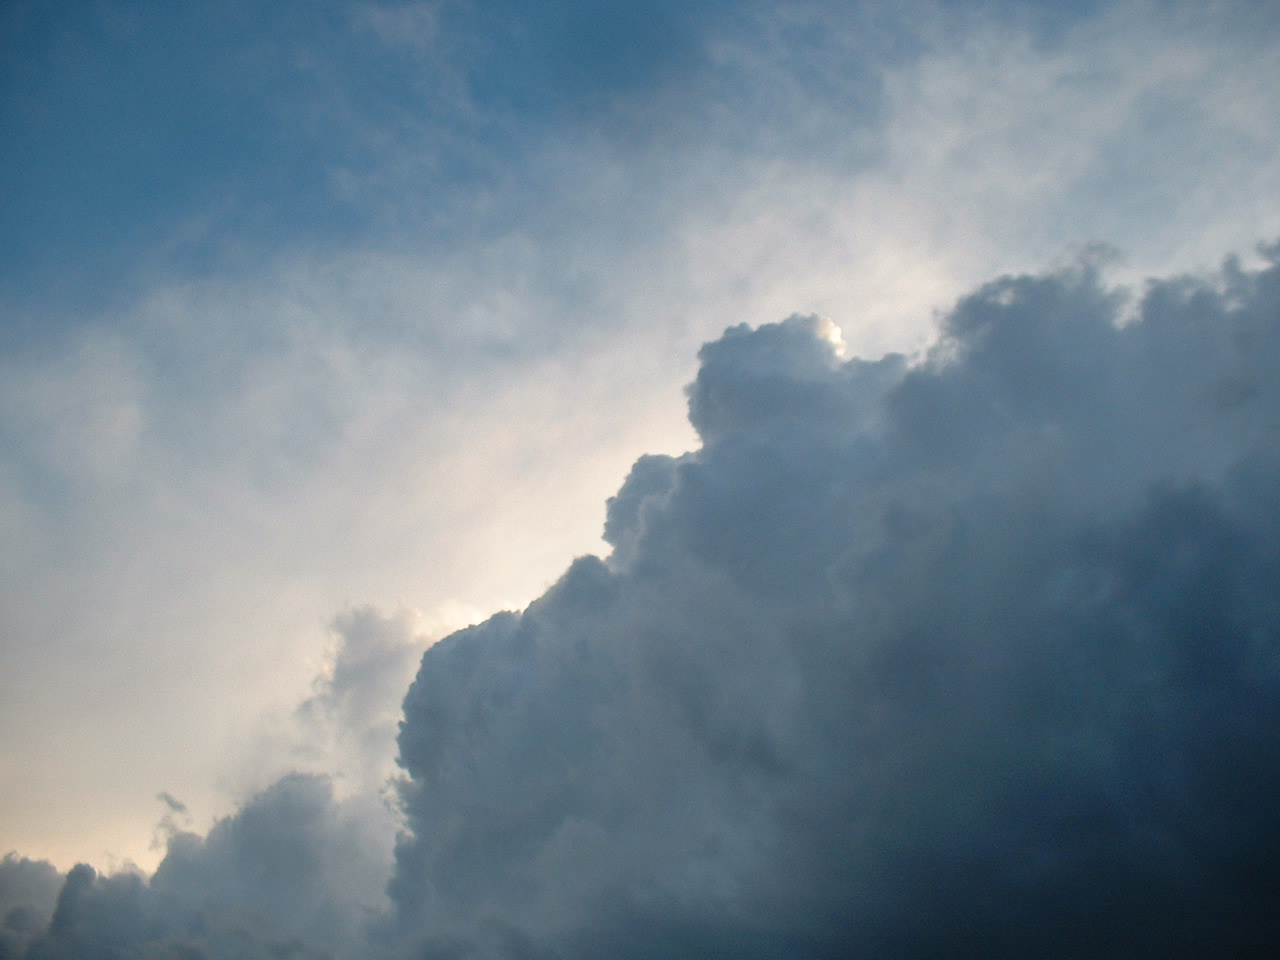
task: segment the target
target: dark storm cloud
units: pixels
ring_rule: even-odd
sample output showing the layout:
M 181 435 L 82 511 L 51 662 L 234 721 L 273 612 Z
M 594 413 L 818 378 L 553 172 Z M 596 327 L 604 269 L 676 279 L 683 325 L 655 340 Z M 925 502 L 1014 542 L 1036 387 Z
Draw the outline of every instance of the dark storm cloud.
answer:
M 689 410 L 704 446 L 683 458 L 644 457 L 608 509 L 609 561 L 583 558 L 522 615 L 504 614 L 430 648 L 407 698 L 400 740 L 409 828 L 391 887 L 400 926 L 426 956 L 974 956 L 1270 956 L 1278 940 L 1280 716 L 1280 266 L 1256 272 L 1230 264 L 1212 282 L 1178 278 L 1149 285 L 1134 323 L 1117 324 L 1124 303 L 1087 264 L 1046 276 L 1000 278 L 956 305 L 927 361 L 839 362 L 811 317 L 726 335 L 703 350 Z
M 406 698 L 399 740 L 406 833 L 397 849 L 388 914 L 367 799 L 337 800 L 325 777 L 288 775 L 202 837 L 176 832 L 154 878 L 72 869 L 53 904 L 54 872 L 10 857 L 0 870 L 4 904 L 30 904 L 8 925 L 3 956 L 34 958 L 471 957 L 498 958 L 1273 956 L 1279 943 L 1280 812 L 1280 336 L 1280 248 L 1265 269 L 1150 282 L 1133 319 L 1089 262 L 1045 276 L 1002 277 L 959 302 L 924 360 L 841 361 L 825 321 L 800 316 L 755 330 L 737 326 L 704 348 L 688 405 L 703 446 L 683 457 L 644 456 L 606 510 L 610 558 L 583 557 L 522 614 L 503 613 L 429 647 Z M 334 625 L 346 643 L 305 711 L 347 716 L 363 729 L 404 654 L 403 625 L 357 610 Z

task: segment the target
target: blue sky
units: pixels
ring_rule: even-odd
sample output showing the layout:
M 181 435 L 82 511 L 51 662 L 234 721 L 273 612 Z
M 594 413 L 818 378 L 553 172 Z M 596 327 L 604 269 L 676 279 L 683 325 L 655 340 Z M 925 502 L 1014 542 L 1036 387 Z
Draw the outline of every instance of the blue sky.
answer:
M 539 597 L 578 554 L 605 554 L 605 507 L 641 454 L 678 455 L 702 442 L 687 421 L 684 387 L 699 373 L 698 348 L 732 326 L 817 314 L 839 325 L 847 357 L 921 356 L 956 301 L 999 275 L 1057 270 L 1091 249 L 1109 281 L 1140 295 L 1147 276 L 1212 275 L 1230 254 L 1256 269 L 1258 245 L 1280 234 L 1280 18 L 1248 3 L 1085 3 L 586 2 L 12 3 L 0 13 L 0 559 L 0 765 L 0 849 L 55 862 L 155 866 L 165 854 L 162 790 L 183 803 L 182 826 L 201 832 L 289 772 L 336 774 L 341 798 L 368 798 L 392 769 L 394 722 L 419 649 L 438 636 Z M 298 706 L 332 694 L 336 666 L 371 609 L 389 625 L 377 702 L 361 707 L 359 736 Z

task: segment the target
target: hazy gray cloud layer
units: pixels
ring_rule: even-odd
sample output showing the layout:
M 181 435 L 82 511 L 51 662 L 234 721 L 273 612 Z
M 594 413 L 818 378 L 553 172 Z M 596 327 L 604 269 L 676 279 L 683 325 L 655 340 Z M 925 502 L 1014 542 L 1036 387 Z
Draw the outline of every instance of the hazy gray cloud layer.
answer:
M 609 558 L 582 557 L 524 613 L 503 613 L 430 646 L 406 698 L 399 738 L 404 824 L 385 903 L 379 898 L 390 864 L 374 856 L 367 796 L 337 801 L 325 777 L 288 775 L 203 837 L 178 833 L 153 878 L 71 871 L 43 932 L 24 918 L 50 913 L 47 869 L 10 858 L 0 871 L 6 903 L 30 900 L 3 940 L 8 957 L 845 957 L 1271 956 L 1279 944 L 1280 747 L 1280 264 L 1275 247 L 1265 268 L 1150 281 L 1136 306 L 1103 284 L 1089 259 L 1053 274 L 998 278 L 956 304 L 926 359 L 842 360 L 830 322 L 805 316 L 755 329 L 737 326 L 706 347 L 688 399 L 701 447 L 683 457 L 642 457 L 608 508 Z M 366 730 L 402 648 L 396 623 L 359 612 L 339 624 L 349 643 L 305 712 L 346 715 Z

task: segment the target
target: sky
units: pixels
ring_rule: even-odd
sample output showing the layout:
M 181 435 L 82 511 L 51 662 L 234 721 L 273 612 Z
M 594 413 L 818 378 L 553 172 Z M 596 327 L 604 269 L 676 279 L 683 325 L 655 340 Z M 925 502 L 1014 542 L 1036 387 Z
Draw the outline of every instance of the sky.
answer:
M 185 956 L 490 957 L 667 956 L 1167 956 L 1173 944 L 1234 944 L 1239 955 L 1273 956 L 1275 815 L 1277 695 L 1280 400 L 1280 12 L 1245 2 L 666 2 L 24 2 L 0 7 L 0 818 L 0 957 Z

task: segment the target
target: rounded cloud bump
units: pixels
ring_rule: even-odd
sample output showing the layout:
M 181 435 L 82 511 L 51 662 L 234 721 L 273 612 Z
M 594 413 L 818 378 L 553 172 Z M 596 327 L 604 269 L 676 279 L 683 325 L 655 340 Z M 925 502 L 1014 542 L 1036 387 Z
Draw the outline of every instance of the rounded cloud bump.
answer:
M 959 302 L 924 360 L 840 361 L 816 317 L 730 331 L 705 348 L 688 404 L 704 446 L 680 458 L 643 457 L 608 509 L 609 559 L 583 558 L 521 615 L 503 614 L 429 648 L 406 699 L 400 742 L 408 823 L 391 886 L 398 930 L 414 956 L 539 957 L 1008 957 L 1270 955 L 1280 944 L 1280 813 L 1280 497 L 1280 265 L 1253 272 L 1230 262 L 1215 279 L 1152 281 L 1132 322 L 1119 323 L 1124 303 L 1088 263 L 1045 276 L 1001 278 Z

